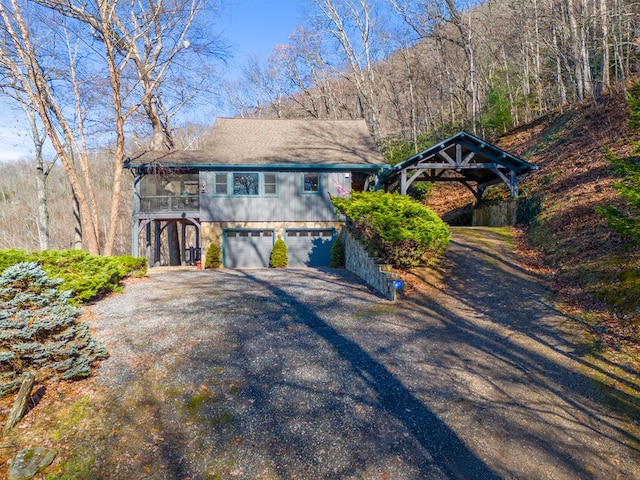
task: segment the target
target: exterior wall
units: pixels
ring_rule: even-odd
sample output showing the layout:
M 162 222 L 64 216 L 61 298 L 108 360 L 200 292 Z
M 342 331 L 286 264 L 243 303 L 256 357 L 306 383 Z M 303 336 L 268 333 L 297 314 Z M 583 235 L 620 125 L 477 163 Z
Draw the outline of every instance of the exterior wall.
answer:
M 213 195 L 213 186 L 214 172 L 200 172 L 200 186 L 205 185 L 204 190 L 200 192 L 200 221 L 205 222 L 312 222 L 316 221 L 329 222 L 337 220 L 337 216 L 329 195 L 339 196 L 337 184 L 350 193 L 351 187 L 350 172 L 319 172 L 320 186 L 320 193 L 303 193 L 302 171 L 277 171 L 277 194 L 273 196 L 236 196 L 232 195 L 222 196 Z
M 344 228 L 340 235 L 345 247 L 345 265 L 346 269 L 354 273 L 364 280 L 367 284 L 377 291 L 385 298 L 389 300 L 395 300 L 397 292 L 394 283 L 398 278 L 397 274 L 393 273 L 387 265 L 380 264 L 375 258 L 370 257 L 368 253 L 352 235 Z
M 320 221 L 310 222 L 269 222 L 265 221 L 257 222 L 232 222 L 201 222 L 200 243 L 202 247 L 202 263 L 204 264 L 206 260 L 206 251 L 211 243 L 216 242 L 222 248 L 223 231 L 229 229 L 256 229 L 275 230 L 275 239 L 280 238 L 285 238 L 285 229 L 334 229 L 338 231 L 342 228 L 344 222 L 338 221 L 324 222 Z

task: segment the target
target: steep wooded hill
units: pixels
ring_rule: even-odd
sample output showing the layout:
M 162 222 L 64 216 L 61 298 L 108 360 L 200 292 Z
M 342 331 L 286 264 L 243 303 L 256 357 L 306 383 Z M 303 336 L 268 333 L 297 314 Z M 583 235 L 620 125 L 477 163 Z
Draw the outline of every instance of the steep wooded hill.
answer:
M 563 110 L 559 109 L 505 134 L 496 142 L 500 147 L 540 167 L 538 171 L 521 182 L 521 214 L 528 219 L 528 224 L 523 224 L 524 239 L 532 245 L 535 253 L 529 256 L 530 260 L 539 261 L 551 289 L 560 293 L 566 308 L 578 309 L 587 314 L 583 317 L 600 340 L 610 345 L 623 344 L 633 349 L 640 338 L 640 249 L 611 230 L 603 217 L 596 212 L 596 207 L 622 203 L 613 183 L 618 180 L 604 150 L 609 149 L 615 156 L 625 158 L 633 155 L 633 144 L 640 141 L 640 136 L 628 129 L 629 109 L 623 92 L 613 92 L 596 100 L 585 101 Z M 428 203 L 445 218 L 464 219 L 460 212 L 468 211 L 473 198 L 463 187 L 438 188 Z M 489 196 L 503 196 L 508 193 L 497 187 Z

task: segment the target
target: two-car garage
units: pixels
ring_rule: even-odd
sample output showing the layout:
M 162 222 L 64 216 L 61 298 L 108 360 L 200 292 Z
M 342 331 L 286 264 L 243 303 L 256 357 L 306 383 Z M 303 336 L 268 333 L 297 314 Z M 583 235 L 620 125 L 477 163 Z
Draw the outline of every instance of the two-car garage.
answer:
M 224 266 L 228 268 L 253 268 L 268 267 L 271 252 L 276 239 L 276 231 L 269 229 L 228 229 L 223 231 L 223 258 Z M 285 230 L 285 240 L 288 252 L 288 266 L 293 267 L 313 267 L 328 266 L 330 262 L 330 253 L 332 244 L 335 237 L 335 230 L 330 228 L 326 229 L 314 228 L 291 228 Z

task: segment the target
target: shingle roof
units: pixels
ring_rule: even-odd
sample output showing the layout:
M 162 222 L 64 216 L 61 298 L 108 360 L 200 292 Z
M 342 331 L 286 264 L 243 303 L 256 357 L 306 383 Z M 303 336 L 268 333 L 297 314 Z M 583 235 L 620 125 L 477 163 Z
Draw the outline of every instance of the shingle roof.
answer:
M 213 127 L 211 138 L 202 150 L 193 151 L 185 150 L 178 150 L 170 152 L 146 152 L 131 157 L 129 166 L 137 167 L 156 162 L 166 166 L 196 166 L 263 165 L 298 166 L 303 165 L 340 166 L 344 165 L 380 167 L 387 165 L 383 157 L 377 150 L 364 120 L 341 120 L 335 121 L 300 119 L 268 119 L 218 118 Z

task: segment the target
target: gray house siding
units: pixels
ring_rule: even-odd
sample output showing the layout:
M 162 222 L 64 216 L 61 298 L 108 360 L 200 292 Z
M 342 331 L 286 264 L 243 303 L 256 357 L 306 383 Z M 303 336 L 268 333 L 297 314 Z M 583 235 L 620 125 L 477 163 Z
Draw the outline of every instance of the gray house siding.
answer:
M 351 175 L 349 171 L 312 172 L 318 174 L 319 185 L 317 193 L 303 191 L 303 171 L 268 171 L 268 174 L 277 174 L 277 186 L 275 195 L 264 194 L 263 187 L 254 195 L 238 195 L 233 193 L 233 171 L 228 171 L 229 181 L 227 194 L 215 194 L 215 175 L 226 172 L 200 172 L 200 184 L 205 186 L 200 191 L 200 221 L 205 222 L 255 222 L 259 221 L 278 222 L 305 221 L 332 221 L 336 219 L 336 212 L 329 195 L 340 196 L 339 187 L 350 193 L 351 188 Z M 265 172 L 257 169 L 250 172 L 258 174 L 261 182 Z

